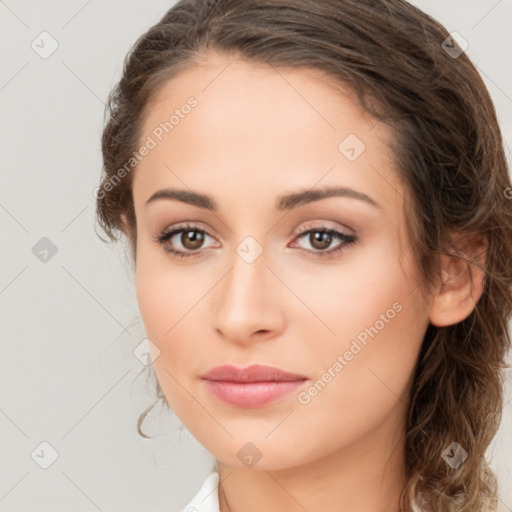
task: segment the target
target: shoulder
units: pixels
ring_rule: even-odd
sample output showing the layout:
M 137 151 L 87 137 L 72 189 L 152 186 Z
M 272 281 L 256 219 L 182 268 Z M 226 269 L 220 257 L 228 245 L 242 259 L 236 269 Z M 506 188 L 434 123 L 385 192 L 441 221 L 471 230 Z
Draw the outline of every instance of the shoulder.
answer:
M 190 502 L 180 511 L 182 512 L 219 512 L 218 487 L 219 479 L 219 475 L 217 471 L 213 471 L 204 481 L 200 489 Z

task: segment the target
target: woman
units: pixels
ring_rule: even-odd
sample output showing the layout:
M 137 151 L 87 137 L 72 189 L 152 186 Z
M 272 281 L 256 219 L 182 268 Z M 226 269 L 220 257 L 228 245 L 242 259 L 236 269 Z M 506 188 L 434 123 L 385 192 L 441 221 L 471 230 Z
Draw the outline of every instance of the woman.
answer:
M 497 483 L 484 455 L 499 426 L 502 406 L 502 371 L 510 344 L 507 323 L 511 313 L 512 191 L 495 111 L 483 82 L 456 40 L 437 22 L 403 0 L 218 0 L 182 0 L 138 40 L 127 58 L 121 80 L 109 97 L 109 118 L 103 134 L 104 173 L 97 200 L 98 221 L 111 240 L 126 235 L 135 267 L 138 304 L 151 347 L 158 394 L 218 462 L 217 467 L 185 510 L 242 511 L 477 511 L 497 509 Z

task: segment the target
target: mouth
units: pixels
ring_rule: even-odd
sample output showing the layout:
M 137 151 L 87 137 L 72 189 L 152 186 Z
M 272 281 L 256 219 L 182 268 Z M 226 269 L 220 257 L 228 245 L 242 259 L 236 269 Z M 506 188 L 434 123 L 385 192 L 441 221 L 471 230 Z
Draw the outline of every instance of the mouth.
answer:
M 308 380 L 307 376 L 287 372 L 278 368 L 257 364 L 244 368 L 240 368 L 230 365 L 223 365 L 214 368 L 201 377 L 209 390 L 215 397 L 231 405 L 244 408 L 253 408 L 260 407 L 277 400 L 291 393 L 301 386 Z

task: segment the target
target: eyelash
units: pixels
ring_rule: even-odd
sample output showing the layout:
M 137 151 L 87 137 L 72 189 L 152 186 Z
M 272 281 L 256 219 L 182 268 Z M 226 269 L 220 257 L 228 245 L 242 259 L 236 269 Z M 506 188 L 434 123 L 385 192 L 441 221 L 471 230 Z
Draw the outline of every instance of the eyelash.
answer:
M 335 249 L 327 251 L 315 251 L 304 249 L 300 250 L 317 255 L 323 258 L 331 257 L 336 253 L 356 243 L 357 237 L 353 235 L 349 235 L 334 229 L 323 226 L 318 227 L 307 229 L 297 234 L 297 238 L 303 238 L 308 234 L 317 232 L 330 234 L 334 240 L 338 240 L 344 242 Z M 164 231 L 152 239 L 158 244 L 163 246 L 164 250 L 173 256 L 178 258 L 199 256 L 200 252 L 192 252 L 188 253 L 165 246 L 166 242 L 172 238 L 176 234 L 189 231 L 193 231 L 204 234 L 212 238 L 206 231 L 190 224 L 186 224 L 177 226 L 169 231 Z

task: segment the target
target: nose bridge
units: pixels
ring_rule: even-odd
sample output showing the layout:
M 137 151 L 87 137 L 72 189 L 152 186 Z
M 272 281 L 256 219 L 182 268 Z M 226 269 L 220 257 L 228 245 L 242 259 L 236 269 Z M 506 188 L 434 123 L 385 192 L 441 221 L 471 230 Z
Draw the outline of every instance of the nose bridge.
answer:
M 219 330 L 228 338 L 240 340 L 247 340 L 253 332 L 264 331 L 271 331 L 277 329 L 280 312 L 280 308 L 275 302 L 275 294 L 269 293 L 269 278 L 271 274 L 267 268 L 268 260 L 267 253 L 259 243 L 251 237 L 246 237 L 236 248 L 231 260 L 231 269 L 228 273 L 215 299 L 214 327 Z
M 247 242 L 242 242 L 236 249 L 232 259 L 232 268 L 227 277 L 227 282 L 223 291 L 224 301 L 231 312 L 242 311 L 247 308 L 254 309 L 258 307 L 258 302 L 262 297 L 262 293 L 267 279 L 265 275 L 268 271 L 266 268 L 267 259 L 263 252 L 256 257 L 254 253 L 254 247 L 248 246 Z

